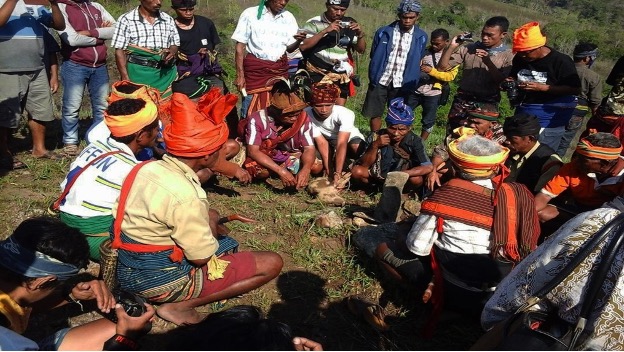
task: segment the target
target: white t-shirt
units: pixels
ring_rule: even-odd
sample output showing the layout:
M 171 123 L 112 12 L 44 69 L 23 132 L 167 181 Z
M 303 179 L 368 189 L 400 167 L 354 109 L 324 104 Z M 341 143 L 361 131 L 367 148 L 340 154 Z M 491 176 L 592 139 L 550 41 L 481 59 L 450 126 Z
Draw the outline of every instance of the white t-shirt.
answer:
M 357 127 L 355 127 L 355 113 L 349 109 L 339 105 L 334 105 L 332 112 L 328 118 L 322 121 L 316 118 L 311 107 L 306 108 L 305 110 L 308 115 L 313 126 L 312 134 L 314 138 L 318 137 L 322 135 L 329 140 L 337 140 L 339 132 L 347 132 L 351 133 L 349 140 L 350 141 L 358 137 L 363 140 L 365 139 Z
M 296 19 L 290 12 L 285 10 L 274 16 L 266 6 L 265 7 L 260 19 L 257 20 L 258 6 L 245 9 L 240 16 L 237 26 L 231 38 L 240 43 L 246 44 L 246 51 L 263 60 L 276 61 L 285 54 L 287 46 L 295 42 L 294 36 L 298 31 L 298 25 Z

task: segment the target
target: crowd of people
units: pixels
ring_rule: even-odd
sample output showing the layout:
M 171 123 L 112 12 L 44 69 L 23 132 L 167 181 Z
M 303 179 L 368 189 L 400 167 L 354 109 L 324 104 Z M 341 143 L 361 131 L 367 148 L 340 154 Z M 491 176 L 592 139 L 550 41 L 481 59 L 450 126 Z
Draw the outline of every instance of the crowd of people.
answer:
M 0 347 L 59 349 L 137 349 L 137 338 L 148 331 L 153 315 L 185 327 L 187 336 L 216 336 L 215 329 L 230 326 L 264 348 L 319 350 L 320 344 L 292 335 L 288 327 L 262 319 L 256 308 L 242 307 L 204 319 L 195 308 L 237 296 L 262 286 L 279 275 L 284 263 L 279 253 L 267 251 L 237 251 L 225 234 L 224 223 L 230 220 L 211 208 L 204 185 L 219 175 L 245 183 L 278 177 L 285 189 L 304 190 L 313 177 L 323 177 L 336 192 L 348 186 L 380 191 L 384 216 L 371 219 L 379 224 L 353 233 L 353 242 L 390 276 L 435 305 L 430 322 L 433 327 L 442 309 L 455 309 L 481 319 L 486 329 L 518 309 L 518 301 L 554 273 L 544 268 L 570 259 L 562 254 L 570 237 L 579 244 L 621 211 L 624 188 L 623 132 L 624 102 L 624 57 L 617 62 L 606 81 L 614 87 L 603 99 L 600 75 L 590 69 L 599 54 L 595 44 L 579 43 L 570 57 L 550 46 L 537 21 L 521 25 L 511 33 L 509 19 L 498 15 L 485 20 L 478 40 L 467 32 L 451 36 L 443 27 L 426 34 L 417 24 L 423 10 L 418 0 L 402 0 L 396 9 L 396 21 L 376 29 L 367 48 L 366 25 L 347 15 L 351 0 L 325 0 L 326 11 L 302 24 L 285 8 L 289 0 L 263 0 L 242 12 L 231 37 L 235 46 L 233 83 L 242 99 L 228 91 L 217 48 L 222 41 L 213 21 L 193 13 L 197 0 L 170 0 L 175 17 L 168 16 L 160 0 L 145 0 L 115 20 L 100 3 L 78 0 L 0 0 L 0 168 L 7 171 L 28 167 L 11 154 L 10 134 L 26 111 L 35 158 L 73 158 L 59 196 L 49 210 L 59 218 L 39 217 L 24 220 L 0 246 Z M 102 319 L 60 332 L 38 344 L 23 337 L 31 310 L 47 309 L 93 299 L 101 312 L 117 319 Z M 112 266 L 114 287 L 146 300 L 142 315 L 130 316 L 111 291 L 113 286 L 102 278 L 75 283 L 74 279 L 89 260 L 100 263 L 101 271 Z M 624 348 L 621 336 L 599 324 L 624 324 L 624 317 L 596 310 L 584 346 L 606 349 Z M 370 120 L 370 133 L 356 128 L 355 113 L 344 105 L 361 83 L 354 56 L 369 52 L 368 84 L 361 114 Z M 53 119 L 52 94 L 62 85 L 63 154 L 45 149 L 46 124 Z M 438 107 L 450 101 L 445 140 L 429 154 L 424 145 L 436 123 Z M 86 87 L 91 101 L 92 121 L 82 149 L 77 120 Z M 421 201 L 419 217 L 404 220 L 396 212 L 406 197 Z M 555 306 L 581 300 L 579 290 L 560 290 L 550 299 Z M 108 47 L 113 48 L 119 81 L 111 82 L 106 64 Z M 498 108 L 505 93 L 514 109 L 513 116 L 501 116 Z M 620 296 L 616 293 L 607 298 L 609 312 L 620 311 Z M 456 95 L 450 97 L 449 84 L 462 70 Z M 422 106 L 420 135 L 413 129 L 417 107 Z M 576 313 L 562 308 L 560 315 L 572 322 Z M 203 348 L 190 337 L 185 339 L 189 349 Z M 589 277 L 591 262 L 578 268 Z M 622 276 L 611 280 L 621 286 Z

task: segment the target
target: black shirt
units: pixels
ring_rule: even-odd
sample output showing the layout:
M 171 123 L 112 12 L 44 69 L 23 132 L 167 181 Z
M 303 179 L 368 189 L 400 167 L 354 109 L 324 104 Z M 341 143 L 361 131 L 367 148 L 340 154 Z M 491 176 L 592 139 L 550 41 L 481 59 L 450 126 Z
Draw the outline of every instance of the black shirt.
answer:
M 216 45 L 221 42 L 214 24 L 210 19 L 202 16 L 194 15 L 194 24 L 191 29 L 185 30 L 177 28 L 180 38 L 180 45 L 179 50 L 186 55 L 191 55 L 197 53 L 202 48 L 206 48 L 209 50 L 214 50 Z
M 518 80 L 520 75 L 533 82 L 537 82 L 549 85 L 579 87 L 581 86 L 581 82 L 576 70 L 573 60 L 568 56 L 550 48 L 551 52 L 544 57 L 535 61 L 529 62 L 522 59 L 519 55 L 515 55 L 512 62 L 512 68 L 510 76 Z M 558 95 L 553 95 L 546 92 L 542 92 L 522 91 L 525 95 L 523 102 L 529 104 L 543 104 L 553 100 L 559 97 Z

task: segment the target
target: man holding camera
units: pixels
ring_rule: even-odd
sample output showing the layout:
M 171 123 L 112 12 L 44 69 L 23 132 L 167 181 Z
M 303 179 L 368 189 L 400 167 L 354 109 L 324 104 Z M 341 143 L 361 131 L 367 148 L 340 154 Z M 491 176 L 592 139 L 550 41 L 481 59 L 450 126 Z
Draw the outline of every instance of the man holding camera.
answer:
M 307 35 L 306 39 L 301 43 L 300 48 L 305 59 L 305 67 L 314 83 L 322 81 L 327 83 L 332 82 L 340 88 L 340 95 L 336 102 L 337 105 L 345 105 L 347 97 L 351 95 L 350 90 L 351 81 L 354 75 L 354 65 L 352 57 L 353 50 L 361 54 L 367 49 L 363 31 L 359 23 L 355 19 L 345 16 L 351 0 L 327 0 L 326 5 L 327 10 L 322 14 L 308 20 L 303 28 Z M 352 84 L 360 85 L 355 80 Z
M 122 80 L 128 80 L 135 83 L 148 85 L 159 90 L 162 98 L 168 98 L 171 94 L 171 83 L 176 79 L 177 75 L 175 60 L 180 43 L 180 39 L 174 19 L 165 12 L 160 11 L 161 0 L 140 0 L 140 6 L 120 16 L 115 29 L 112 40 L 112 45 L 115 49 L 116 64 Z
M 530 22 L 515 30 L 513 37 L 513 51 L 517 53 L 513 59 L 512 68 L 507 82 L 514 81 L 520 90 L 519 103 L 514 113 L 528 113 L 538 117 L 541 127 L 539 141 L 557 151 L 565 132 L 566 126 L 572 117 L 576 104 L 576 97 L 581 91 L 581 82 L 574 63 L 570 57 L 546 46 L 546 38 L 541 32 L 538 22 Z
M 395 98 L 399 96 L 403 97 L 406 105 L 411 107 L 415 107 L 415 92 L 421 73 L 421 60 L 425 50 L 428 38 L 426 33 L 416 25 L 422 9 L 421 4 L 416 0 L 402 0 L 397 10 L 398 20 L 377 30 L 374 36 L 370 54 L 371 59 L 369 65 L 369 85 L 361 113 L 370 119 L 371 132 L 375 132 L 381 129 L 381 117 L 386 106 Z
M 463 33 L 453 38 L 441 56 L 437 68 L 441 71 L 446 71 L 458 65 L 462 65 L 463 72 L 459 84 L 459 88 L 454 98 L 448 115 L 447 132 L 463 125 L 467 116 L 467 111 L 479 105 L 486 104 L 492 104 L 496 106 L 500 103 L 501 97 L 499 85 L 509 73 L 511 69 L 513 54 L 510 48 L 503 43 L 507 34 L 509 23 L 508 19 L 502 16 L 495 16 L 486 21 L 481 33 L 481 41 L 462 46 L 462 44 L 473 41 L 471 33 Z

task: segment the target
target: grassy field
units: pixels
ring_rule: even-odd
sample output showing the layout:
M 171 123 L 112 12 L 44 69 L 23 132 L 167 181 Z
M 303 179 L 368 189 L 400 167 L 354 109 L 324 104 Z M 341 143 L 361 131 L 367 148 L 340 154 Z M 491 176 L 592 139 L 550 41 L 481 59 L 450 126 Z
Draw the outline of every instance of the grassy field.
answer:
M 422 339 L 420 332 L 428 315 L 429 307 L 422 305 L 416 293 L 385 281 L 376 266 L 358 253 L 350 244 L 350 235 L 357 229 L 348 220 L 352 211 L 374 206 L 378 197 L 346 192 L 347 205 L 343 208 L 334 208 L 320 203 L 303 192 L 293 194 L 281 192 L 279 184 L 254 184 L 244 187 L 225 179 L 220 179 L 220 186 L 208 189 L 211 205 L 224 214 L 235 212 L 257 219 L 259 223 L 251 225 L 231 224 L 232 236 L 239 240 L 243 250 L 273 250 L 283 255 L 285 267 L 278 279 L 262 288 L 227 302 L 225 307 L 241 304 L 251 304 L 260 307 L 268 316 L 290 324 L 296 333 L 317 340 L 331 350 L 466 350 L 482 333 L 476 322 L 457 317 L 443 321 L 432 339 Z M 72 160 L 52 161 L 32 158 L 29 153 L 30 139 L 24 127 L 15 134 L 13 144 L 17 156 L 28 165 L 28 169 L 0 175 L 0 216 L 5 219 L 0 225 L 0 239 L 8 236 L 16 225 L 30 216 L 42 214 L 59 192 L 59 186 Z M 197 13 L 213 18 L 223 42 L 220 47 L 221 60 L 229 74 L 227 82 L 230 86 L 233 79 L 233 44 L 229 38 L 234 29 L 238 16 L 243 9 L 256 4 L 255 0 L 224 1 L 220 0 L 203 0 L 197 5 Z M 387 332 L 378 332 L 351 315 L 342 302 L 343 297 L 358 294 L 385 307 L 391 329 Z M 478 0 L 467 5 L 466 12 L 483 14 L 468 28 L 445 25 L 449 32 L 456 33 L 465 29 L 479 31 L 482 21 L 496 13 L 524 19 L 548 20 L 544 15 L 539 15 L 529 9 L 514 7 L 489 0 Z M 42 337 L 58 328 L 95 319 L 99 314 L 80 312 L 70 308 L 34 318 L 27 336 Z M 381 0 L 382 7 L 351 6 L 348 13 L 363 24 L 369 44 L 375 29 L 394 20 L 395 1 Z M 368 62 L 367 54 L 358 56 L 359 72 L 363 79 L 363 86 L 347 105 L 358 115 L 357 124 L 364 132 L 368 131 L 368 123 L 359 113 L 364 99 Z M 309 1 L 292 0 L 288 6 L 300 23 L 324 10 L 323 0 Z M 162 349 L 164 340 L 175 326 L 158 319 L 153 330 L 145 340 L 144 349 Z M 441 26 L 436 22 L 436 11 L 452 4 L 452 0 L 424 3 L 428 12 L 423 12 L 422 27 L 428 32 Z M 314 224 L 315 215 L 335 210 L 345 222 L 342 227 L 331 229 L 321 228 Z M 442 140 L 448 106 L 439 108 L 436 126 L 427 144 L 429 148 Z M 47 144 L 50 149 L 62 147 L 60 121 L 56 120 L 49 129 Z M 116 17 L 136 3 L 104 0 L 103 5 Z M 85 124 L 89 124 L 90 105 L 86 99 L 81 115 Z M 111 56 L 108 65 L 112 80 L 119 78 Z M 60 92 L 55 95 L 57 118 L 59 118 Z M 219 308 L 207 305 L 201 311 L 208 312 Z M 508 104 L 503 103 L 503 111 L 508 112 Z M 419 133 L 421 125 L 415 124 L 414 129 Z M 98 266 L 92 265 L 89 270 L 96 272 Z M 168 1 L 162 8 L 168 10 Z M 367 4 L 362 0 L 353 3 Z

